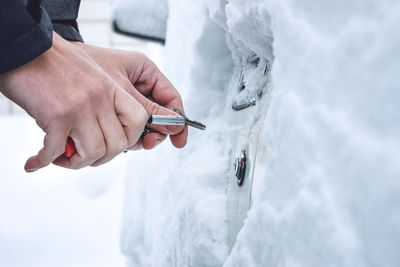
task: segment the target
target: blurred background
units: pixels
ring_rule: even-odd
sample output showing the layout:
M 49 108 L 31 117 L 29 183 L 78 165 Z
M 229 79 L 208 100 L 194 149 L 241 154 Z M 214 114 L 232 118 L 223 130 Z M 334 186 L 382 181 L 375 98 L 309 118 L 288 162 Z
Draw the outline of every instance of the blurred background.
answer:
M 51 166 L 32 174 L 25 173 L 23 167 L 27 158 L 37 153 L 41 147 L 44 135 L 34 121 L 19 107 L 0 94 L 0 147 L 1 151 L 0 192 L 0 266 L 14 267 L 23 266 L 124 266 L 124 258 L 120 251 L 119 241 L 123 196 L 122 182 L 125 175 L 128 155 L 121 155 L 105 166 L 97 168 L 87 168 L 78 172 Z M 111 25 L 111 8 L 108 0 L 83 0 L 81 6 L 78 21 L 81 33 L 86 43 L 103 47 L 142 51 L 162 69 L 162 46 L 160 45 L 113 33 Z

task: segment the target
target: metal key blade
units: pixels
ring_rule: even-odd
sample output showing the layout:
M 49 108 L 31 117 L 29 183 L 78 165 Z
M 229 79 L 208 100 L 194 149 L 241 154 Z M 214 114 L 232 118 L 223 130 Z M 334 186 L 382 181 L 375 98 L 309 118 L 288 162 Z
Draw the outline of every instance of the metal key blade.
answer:
M 176 107 L 173 107 L 170 109 L 184 117 L 185 121 L 188 126 L 190 126 L 194 127 L 198 129 L 205 130 L 206 128 L 207 127 L 203 124 L 199 122 L 191 120 L 184 114 L 183 113 L 180 109 Z
M 203 124 L 199 122 L 195 121 L 193 121 L 189 119 L 186 116 L 185 118 L 186 124 L 190 126 L 194 127 L 201 130 L 205 130 L 206 128 L 207 127 Z

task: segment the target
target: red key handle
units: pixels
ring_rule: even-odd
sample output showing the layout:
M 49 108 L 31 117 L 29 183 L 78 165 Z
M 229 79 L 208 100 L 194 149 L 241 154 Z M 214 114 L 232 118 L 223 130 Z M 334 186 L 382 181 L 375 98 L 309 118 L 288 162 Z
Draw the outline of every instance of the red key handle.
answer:
M 76 152 L 76 148 L 74 143 L 72 139 L 73 138 L 68 137 L 65 149 L 64 156 L 69 158 L 73 156 Z

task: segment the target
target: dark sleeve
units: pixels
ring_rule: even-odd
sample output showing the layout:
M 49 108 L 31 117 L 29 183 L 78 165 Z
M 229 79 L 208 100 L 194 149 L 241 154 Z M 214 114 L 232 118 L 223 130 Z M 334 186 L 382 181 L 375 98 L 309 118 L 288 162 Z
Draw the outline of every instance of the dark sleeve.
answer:
M 42 5 L 46 10 L 52 22 L 54 31 L 56 32 L 65 39 L 74 41 L 78 41 L 83 42 L 83 41 L 79 32 L 78 26 L 76 21 L 78 14 L 80 4 L 80 0 L 43 0 Z
M 0 74 L 14 69 L 32 60 L 50 48 L 52 44 L 52 25 L 48 15 L 40 6 L 40 1 L 28 1 L 28 4 L 25 4 L 26 0 L 0 0 Z

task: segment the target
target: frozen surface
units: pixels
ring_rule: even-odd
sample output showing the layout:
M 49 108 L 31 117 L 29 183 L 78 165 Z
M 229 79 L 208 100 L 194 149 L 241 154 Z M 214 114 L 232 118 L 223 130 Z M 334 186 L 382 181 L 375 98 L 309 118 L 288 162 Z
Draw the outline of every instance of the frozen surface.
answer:
M 131 266 L 207 266 L 222 265 L 228 253 L 226 242 L 227 229 L 223 227 L 226 216 L 226 180 L 224 179 L 228 155 L 224 147 L 224 135 L 217 131 L 219 121 L 214 121 L 211 116 L 223 110 L 224 105 L 218 105 L 209 99 L 224 99 L 224 83 L 229 81 L 232 69 L 232 58 L 225 42 L 224 30 L 204 16 L 206 11 L 204 3 L 192 1 L 178 1 L 170 3 L 170 25 L 175 25 L 168 34 L 167 41 L 168 60 L 174 58 L 170 63 L 176 64 L 165 69 L 177 72 L 167 74 L 178 88 L 184 88 L 184 97 L 194 95 L 190 100 L 192 104 L 186 104 L 188 115 L 205 123 L 207 127 L 206 132 L 191 131 L 190 136 L 195 142 L 189 142 L 184 150 L 176 150 L 166 143 L 154 151 L 150 151 L 140 155 L 133 155 L 131 160 L 130 175 L 127 179 L 122 241 L 123 252 L 127 255 Z M 205 43 L 209 45 L 204 47 L 200 45 Z M 205 26 L 207 34 L 203 34 Z
M 124 266 L 125 260 L 120 251 L 119 241 L 122 195 L 123 191 L 122 184 L 118 182 L 125 174 L 126 162 L 123 158 L 117 159 L 103 167 L 86 169 L 78 171 L 70 171 L 56 167 L 49 167 L 31 174 L 26 174 L 23 169 L 25 161 L 28 157 L 40 149 L 43 138 L 43 134 L 34 121 L 26 116 L 0 116 L 1 129 L 0 134 L 1 167 L 0 180 L 0 267 L 53 267 Z
M 206 132 L 191 131 L 187 147 L 179 152 L 166 143 L 153 152 L 132 156 L 126 192 L 122 239 L 123 250 L 129 261 L 129 266 L 378 266 L 399 266 L 400 218 L 399 208 L 400 200 L 400 80 L 398 73 L 400 66 L 400 34 L 399 30 L 400 4 L 396 1 L 311 1 L 271 0 L 267 1 L 217 0 L 191 1 L 169 0 L 170 9 L 166 53 L 168 76 L 182 93 L 187 115 L 204 122 L 208 127 Z M 264 90 L 263 99 L 268 108 L 265 118 L 253 108 L 254 121 L 261 120 L 263 127 L 255 169 L 251 208 L 231 252 L 228 245 L 228 177 L 231 170 L 231 152 L 236 135 L 248 121 L 230 109 L 236 90 L 234 85 L 243 60 L 255 53 L 264 61 L 273 61 L 271 72 L 271 90 Z M 263 75 L 250 71 L 251 83 L 244 92 L 251 93 L 262 83 Z
M 273 88 L 264 129 L 264 143 L 260 148 L 255 177 L 253 206 L 244 227 L 238 237 L 238 241 L 227 261 L 228 266 L 399 266 L 400 258 L 396 247 L 400 239 L 399 211 L 400 197 L 400 161 L 399 118 L 400 114 L 399 97 L 399 54 L 395 52 L 400 40 L 397 21 L 400 13 L 399 4 L 394 1 L 384 1 L 320 2 L 269 1 L 261 7 L 270 13 L 274 40 Z

